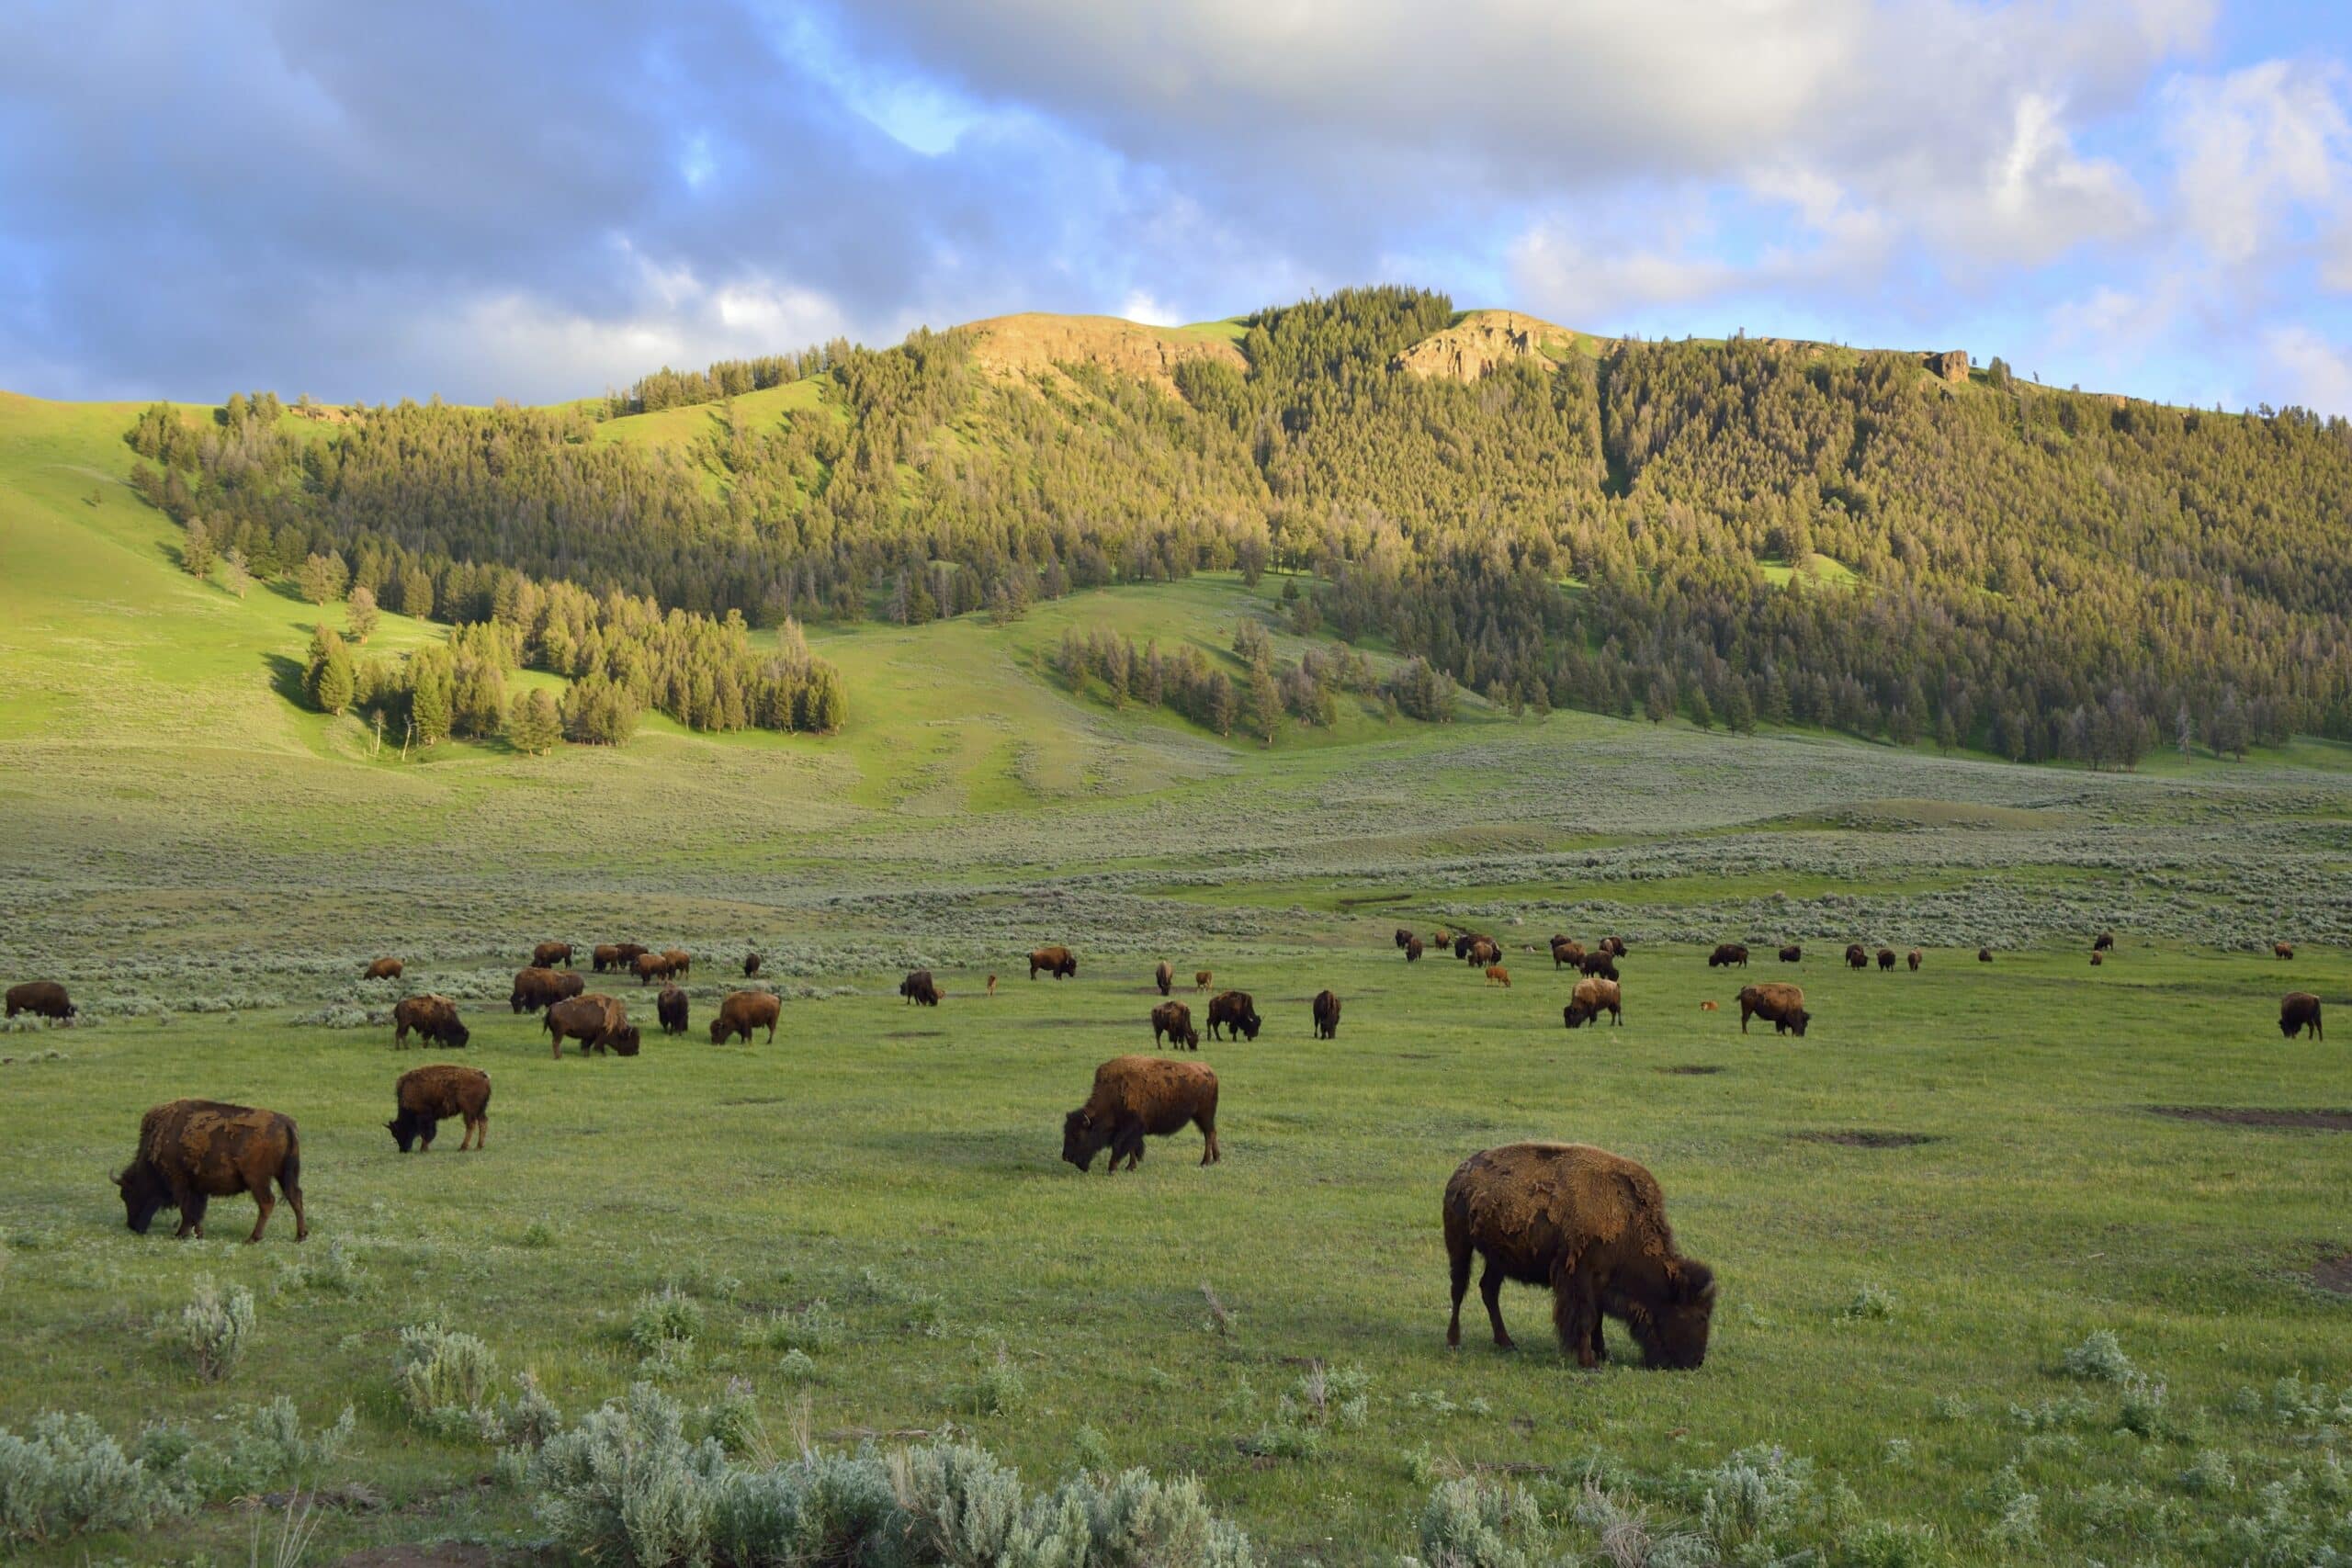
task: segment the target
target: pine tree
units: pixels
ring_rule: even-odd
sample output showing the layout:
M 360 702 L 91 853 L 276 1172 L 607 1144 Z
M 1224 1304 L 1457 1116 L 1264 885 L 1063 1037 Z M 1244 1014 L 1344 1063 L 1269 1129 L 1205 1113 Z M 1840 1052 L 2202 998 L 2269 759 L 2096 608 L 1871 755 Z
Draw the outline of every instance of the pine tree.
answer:
M 1233 683 L 1222 671 L 1213 673 L 1209 682 L 1205 705 L 1206 725 L 1221 737 L 1227 737 L 1231 734 L 1236 714 L 1237 702 Z
M 232 547 L 224 556 L 223 584 L 232 594 L 241 599 L 245 597 L 251 586 L 252 575 L 242 550 Z
M 322 605 L 342 595 L 348 574 L 338 553 L 312 553 L 306 558 L 299 574 L 299 587 L 304 597 L 311 603 Z
M 205 521 L 199 518 L 191 518 L 186 525 L 182 554 L 182 565 L 188 574 L 201 580 L 209 578 L 215 559 L 214 544 L 210 532 Z
M 307 682 L 311 700 L 321 711 L 339 716 L 350 707 L 356 694 L 355 673 L 346 645 L 339 635 L 322 625 L 316 629 L 311 646 L 311 659 Z
M 518 694 L 509 713 L 505 738 L 515 750 L 531 755 L 547 755 L 561 743 L 563 738 L 561 719 L 553 694 L 543 687 Z
M 1247 731 L 1260 738 L 1264 744 L 1272 746 L 1281 728 L 1283 710 L 1280 696 L 1272 674 L 1269 661 L 1261 658 L 1253 664 L 1247 683 L 1243 705 L 1243 719 Z
M 351 590 L 347 602 L 346 626 L 352 641 L 365 644 L 376 630 L 379 620 L 379 607 L 373 592 L 365 586 L 356 586 Z
M 829 735 L 837 732 L 846 721 L 847 709 L 845 689 L 838 670 L 830 663 L 820 663 L 813 669 L 808 706 L 808 729 L 819 734 Z
M 447 652 L 436 648 L 425 648 L 412 657 L 412 714 L 418 740 L 428 747 L 448 738 L 454 714 L 453 671 Z

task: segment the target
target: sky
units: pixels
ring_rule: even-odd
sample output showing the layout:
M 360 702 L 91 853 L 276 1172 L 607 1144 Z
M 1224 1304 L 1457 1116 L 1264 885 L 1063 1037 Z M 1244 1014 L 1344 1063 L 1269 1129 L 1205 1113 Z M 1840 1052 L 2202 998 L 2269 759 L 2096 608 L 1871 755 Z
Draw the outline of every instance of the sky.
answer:
M 0 388 L 51 397 L 219 400 L 234 389 L 349 400 L 547 400 L 600 393 L 653 369 L 1040 310 L 1173 322 L 1224 317 L 1360 283 L 1407 282 L 1602 333 L 1784 336 L 2005 357 L 2023 376 L 2203 406 L 2299 405 L 2352 415 L 2352 5 L 2222 0 L 582 0 L 344 7 L 293 0 L 14 0 L 0 12 Z

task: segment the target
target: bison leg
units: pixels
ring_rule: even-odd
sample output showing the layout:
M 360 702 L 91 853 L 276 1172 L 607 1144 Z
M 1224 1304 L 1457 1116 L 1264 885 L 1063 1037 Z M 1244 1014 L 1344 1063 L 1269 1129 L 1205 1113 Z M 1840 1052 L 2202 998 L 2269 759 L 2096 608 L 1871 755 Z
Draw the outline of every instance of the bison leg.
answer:
M 419 1118 L 417 1131 L 421 1154 L 429 1154 L 431 1144 L 437 1131 L 437 1119 L 430 1116 Z
M 767 1043 L 771 1044 L 775 1043 L 776 1025 L 773 1021 L 768 1025 L 767 1035 Z M 748 1043 L 748 1032 L 745 1039 Z
M 257 1243 L 262 1239 L 267 1223 L 275 1208 L 276 1201 L 269 1182 L 266 1179 L 252 1188 L 257 1208 L 256 1222 L 253 1231 L 245 1239 L 247 1245 Z
M 307 1239 L 308 1230 L 303 1196 L 297 1177 L 289 1170 L 281 1170 L 278 1179 L 278 1185 L 286 1200 L 294 1212 L 297 1228 L 296 1239 L 299 1244 Z M 255 1235 L 257 1239 L 260 1231 L 257 1224 Z
M 1204 1167 L 1218 1162 L 1221 1158 L 1221 1148 L 1216 1133 L 1214 1116 L 1212 1112 L 1194 1117 L 1194 1121 L 1204 1134 L 1204 1146 L 1201 1165 Z
M 1447 1336 L 1447 1343 L 1450 1348 L 1458 1348 L 1461 1340 L 1461 1308 L 1467 1291 L 1471 1270 L 1472 1250 L 1467 1245 L 1458 1245 L 1449 1236 L 1449 1258 L 1452 1311 Z
M 1490 1322 L 1495 1345 L 1501 1349 L 1516 1349 L 1515 1343 L 1508 1333 L 1499 1310 L 1499 1296 L 1504 1276 L 1495 1261 L 1489 1257 L 1481 1273 L 1478 1288 Z
M 202 1223 L 209 1201 L 208 1196 L 200 1191 L 187 1190 L 175 1195 L 182 1217 L 175 1237 L 202 1239 Z
M 1752 1013 L 1752 1009 L 1743 1004 L 1741 1015 L 1741 1031 L 1744 1034 L 1747 1032 L 1747 1028 Z
M 1608 1359 L 1603 1337 L 1603 1316 L 1596 1312 L 1593 1318 L 1590 1340 L 1590 1350 L 1595 1362 L 1604 1361 Z
M 1598 1364 L 1600 1325 L 1600 1314 L 1597 1290 L 1592 1280 L 1568 1262 L 1555 1274 L 1555 1321 L 1563 1351 L 1573 1355 L 1581 1368 L 1590 1369 Z
M 1612 1014 L 1612 1027 L 1622 1027 L 1622 1007 L 1615 1007 L 1611 1009 Z

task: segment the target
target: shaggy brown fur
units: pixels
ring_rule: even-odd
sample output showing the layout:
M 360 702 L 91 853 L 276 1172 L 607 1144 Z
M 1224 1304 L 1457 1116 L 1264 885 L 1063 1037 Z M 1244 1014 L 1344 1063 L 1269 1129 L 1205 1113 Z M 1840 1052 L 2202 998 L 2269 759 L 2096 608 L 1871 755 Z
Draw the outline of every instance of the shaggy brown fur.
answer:
M 396 1048 L 405 1048 L 410 1032 L 415 1030 L 427 1041 L 453 1049 L 464 1048 L 469 1042 L 469 1032 L 460 1020 L 455 1003 L 446 997 L 431 994 L 403 998 L 393 1008 Z
M 1740 966 L 1747 967 L 1749 961 L 1749 951 L 1744 943 L 1721 943 L 1716 946 L 1707 960 L 1709 967 Z
M 669 966 L 668 974 L 674 976 L 690 976 L 692 961 L 691 955 L 684 950 L 671 949 L 665 951 L 663 956 Z
M 1440 927 L 1432 932 L 1431 944 L 1441 949 L 1450 948 L 1454 940 L 1453 934 L 1447 928 Z
M 1790 944 L 1780 947 L 1778 954 L 1779 962 L 1792 964 L 1801 962 L 1803 957 L 1802 946 L 1795 944 Z
M 780 999 L 773 994 L 739 990 L 729 995 L 721 1004 L 718 1014 L 710 1024 L 710 1042 L 715 1044 L 726 1043 L 731 1036 L 740 1034 L 744 1043 L 749 1043 L 754 1028 L 765 1027 L 768 1043 L 773 1044 L 780 1014 Z
M 1342 1010 L 1341 999 L 1327 987 L 1317 993 L 1311 1004 L 1315 1035 L 1317 1039 L 1335 1040 Z
M 2290 1039 L 2305 1029 L 2314 1040 L 2324 1040 L 2321 999 L 2308 991 L 2287 994 L 2281 1000 L 2280 1025 L 2282 1035 Z
M 77 1017 L 78 1009 L 70 1001 L 65 988 L 57 982 L 45 980 L 26 982 L 11 987 L 6 992 L 6 1017 L 14 1018 L 20 1012 L 28 1012 L 49 1021 L 60 1021 Z
M 684 1034 L 689 1027 L 689 998 L 686 992 L 674 985 L 666 985 L 657 997 L 656 1005 L 658 1021 L 664 1034 Z
M 2094 951 L 2090 956 L 2090 966 L 2100 966 L 2104 960 L 2104 953 L 2098 951 Z
M 1896 962 L 1896 955 L 1891 948 L 1880 948 L 1876 955 L 1878 968 L 1883 972 L 1893 970 Z
M 1035 950 L 1028 954 L 1029 977 L 1034 981 L 1041 971 L 1050 973 L 1056 978 L 1075 977 L 1078 972 L 1078 960 L 1066 946 L 1054 945 Z
M 1474 967 L 1487 967 L 1498 964 L 1501 957 L 1501 951 L 1498 943 L 1489 937 L 1480 936 L 1471 942 L 1464 961 Z
M 574 949 L 571 943 L 548 941 L 537 943 L 533 951 L 532 966 L 552 968 L 560 966 L 568 966 L 572 963 Z
M 518 971 L 509 999 L 512 1012 L 536 1011 L 563 1000 L 579 997 L 584 990 L 584 979 L 572 971 L 556 971 L 534 967 Z
M 1418 962 L 1424 955 L 1425 948 L 1421 941 L 1417 936 L 1408 940 L 1404 948 L 1405 956 L 1408 963 Z
M 1742 1032 L 1747 1032 L 1749 1019 L 1759 1016 L 1773 1023 L 1776 1034 L 1792 1032 L 1801 1037 L 1805 1034 L 1810 1017 L 1801 987 L 1780 983 L 1746 986 L 1739 994 Z
M 1566 1028 L 1573 1030 L 1596 1020 L 1603 1010 L 1611 1014 L 1612 1026 L 1622 1026 L 1622 992 L 1620 983 L 1612 978 L 1589 976 L 1578 981 L 1572 993 L 1572 999 L 1563 1010 L 1564 1022 Z
M 1446 1185 L 1442 1213 L 1453 1303 L 1447 1344 L 1460 1345 L 1460 1317 L 1474 1254 L 1485 1259 L 1479 1286 L 1498 1347 L 1514 1348 L 1499 1311 L 1500 1286 L 1506 1279 L 1553 1289 L 1555 1326 L 1564 1351 L 1589 1369 L 1605 1358 L 1602 1318 L 1613 1315 L 1627 1325 L 1648 1367 L 1695 1370 L 1704 1359 L 1716 1287 L 1710 1269 L 1677 1251 L 1657 1181 L 1642 1165 L 1589 1145 L 1521 1143 L 1487 1150 L 1464 1161 Z
M 274 1111 L 200 1100 L 179 1100 L 153 1107 L 142 1116 L 135 1159 L 115 1180 L 124 1201 L 128 1228 L 143 1235 L 160 1208 L 175 1208 L 181 1215 L 175 1236 L 202 1238 L 204 1216 L 209 1198 L 252 1192 L 259 1213 L 247 1243 L 259 1242 L 274 1208 L 273 1181 L 295 1212 L 298 1243 L 308 1234 L 300 1183 L 300 1163 L 298 1130 L 293 1119 Z
M 1188 1049 L 1198 1050 L 1200 1036 L 1193 1023 L 1189 1006 L 1170 1000 L 1153 1008 L 1150 1015 L 1155 1048 L 1159 1047 L 1163 1035 L 1170 1043 Z
M 614 970 L 628 973 L 636 958 L 650 950 L 641 945 L 633 943 L 598 944 L 593 951 L 594 969 L 599 973 Z
M 1620 977 L 1613 955 L 1604 951 L 1595 951 L 1586 956 L 1580 967 L 1583 976 L 1614 981 Z
M 1627 952 L 1627 943 L 1621 936 L 1612 935 L 1602 938 L 1598 950 L 1614 957 L 1624 957 Z
M 1173 966 L 1162 960 L 1157 964 L 1154 974 L 1154 980 L 1159 994 L 1164 998 L 1170 996 L 1174 976 Z
M 1123 1160 L 1131 1170 L 1140 1164 L 1146 1137 L 1171 1135 L 1189 1123 L 1197 1125 L 1205 1138 L 1202 1166 L 1216 1163 L 1222 1156 L 1216 1128 L 1218 1088 L 1216 1073 L 1199 1062 L 1143 1055 L 1123 1055 L 1099 1066 L 1087 1103 L 1066 1117 L 1062 1157 L 1084 1173 L 1104 1147 L 1111 1151 L 1110 1172 L 1115 1172 Z
M 1980 948 L 1977 957 L 1978 962 L 1987 964 L 1994 962 L 1993 953 L 1989 948 Z
M 1490 985 L 1499 985 L 1506 988 L 1510 987 L 1510 982 L 1508 970 L 1498 964 L 1489 964 L 1484 971 L 1486 982 Z
M 401 978 L 404 972 L 403 961 L 394 958 L 379 958 L 368 964 L 364 972 L 363 979 L 370 980 Z
M 459 1148 L 486 1148 L 487 1109 L 492 1089 L 489 1074 L 469 1066 L 442 1064 L 424 1066 L 401 1075 L 396 1086 L 396 1117 L 386 1124 L 404 1155 L 414 1143 L 419 1153 L 429 1153 L 440 1119 L 462 1116 L 465 1131 Z
M 1581 942 L 1563 937 L 1555 937 L 1550 947 L 1555 968 L 1566 967 L 1579 970 L 1586 957 L 1586 950 Z
M 1920 969 L 1923 960 L 1923 954 L 1920 949 L 1913 949 L 1908 952 L 1906 960 L 1909 971 L 1916 973 Z
M 742 974 L 745 978 L 754 978 L 759 972 L 763 960 L 759 953 L 753 952 L 746 954 L 742 962 Z
M 1213 971 L 1204 969 L 1195 972 L 1194 979 L 1197 991 L 1204 992 L 1207 991 L 1213 983 Z
M 1453 936 L 1452 944 L 1454 956 L 1460 961 L 1467 962 L 1474 943 L 1481 940 L 1476 933 L 1461 932 Z
M 2099 933 L 2094 942 L 2094 952 L 2104 952 L 2113 948 L 2117 940 L 2111 930 Z
M 2274 942 L 2273 947 L 2274 956 L 2281 960 L 2292 960 L 2295 950 L 2291 943 L 2281 941 Z
M 594 1050 L 634 1057 L 641 1048 L 639 1031 L 628 1022 L 625 1006 L 616 998 L 600 993 L 586 993 L 554 1003 L 547 1009 L 542 1026 L 550 1035 L 552 1055 L 560 1059 L 564 1040 L 579 1039 L 582 1056 Z
M 664 953 L 648 952 L 639 953 L 631 961 L 630 969 L 639 980 L 641 986 L 650 986 L 654 979 L 669 980 L 673 972 L 670 960 Z
M 1394 933 L 1394 942 L 1397 948 L 1402 949 L 1413 939 L 1414 933 L 1407 928 L 1397 928 Z
M 934 1007 L 939 1005 L 942 994 L 935 984 L 930 971 L 923 969 L 911 972 L 902 980 L 899 992 L 908 1003 Z
M 1221 1028 L 1226 1031 L 1227 1038 L 1244 1038 L 1254 1041 L 1262 1023 L 1250 993 L 1228 989 L 1214 998 L 1208 1009 L 1209 1038 L 1217 1039 Z
M 1859 970 L 1867 968 L 1869 961 L 1868 953 L 1860 943 L 1849 944 L 1846 952 L 1846 961 L 1850 968 Z

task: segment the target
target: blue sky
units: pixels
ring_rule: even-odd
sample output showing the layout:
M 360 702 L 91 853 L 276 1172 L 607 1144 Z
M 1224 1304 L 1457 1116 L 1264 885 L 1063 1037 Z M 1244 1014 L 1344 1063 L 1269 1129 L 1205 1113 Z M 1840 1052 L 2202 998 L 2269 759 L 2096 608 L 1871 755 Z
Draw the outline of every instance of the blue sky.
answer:
M 351 399 L 546 400 L 596 392 L 651 368 L 1035 309 L 1194 321 L 1361 282 L 1404 281 L 1604 333 L 1784 335 L 1999 355 L 2046 380 L 2229 408 L 2292 402 L 2352 414 L 2352 9 L 2210 0 L 1231 0 L 1104 5 L 1098 0 L 691 0 L 382 7 L 21 1 L 0 13 L 0 387 L 51 396 L 218 398 L 235 387 Z

